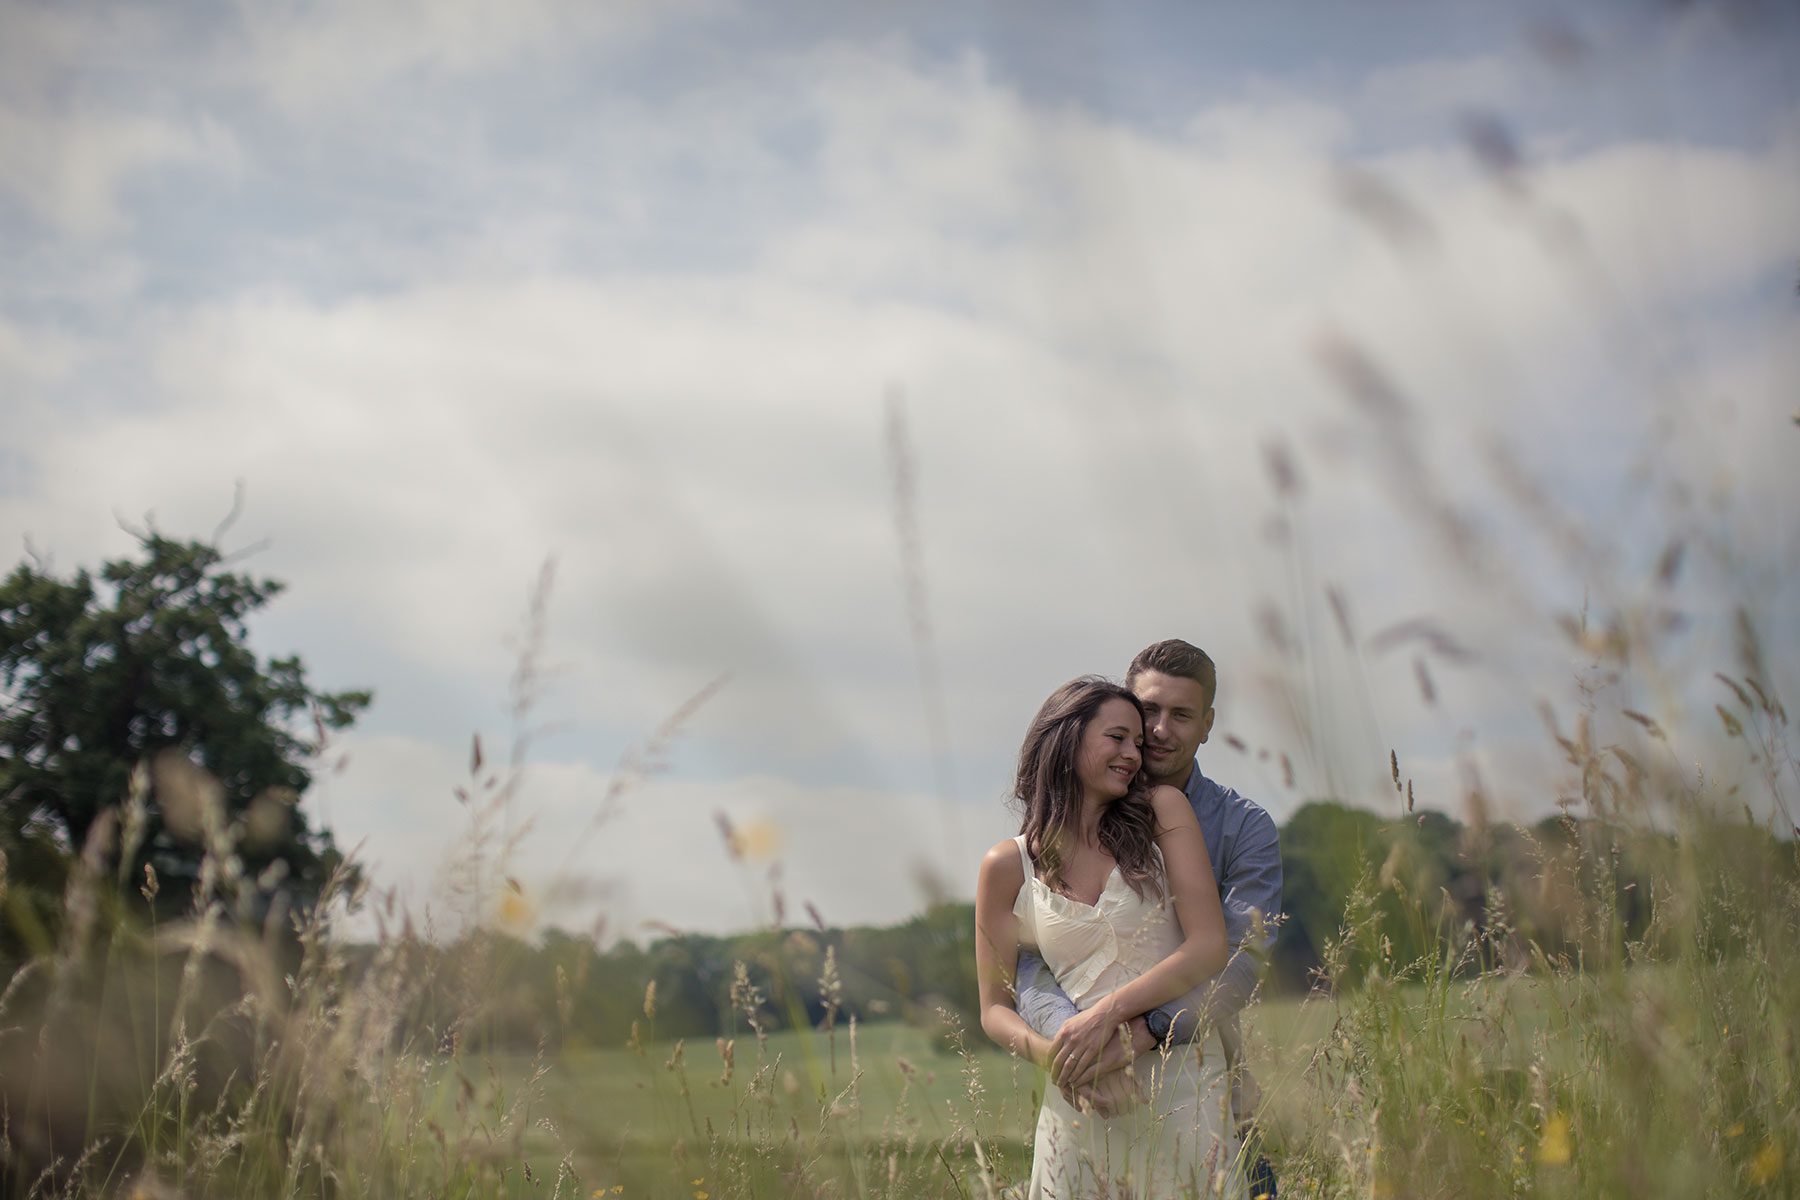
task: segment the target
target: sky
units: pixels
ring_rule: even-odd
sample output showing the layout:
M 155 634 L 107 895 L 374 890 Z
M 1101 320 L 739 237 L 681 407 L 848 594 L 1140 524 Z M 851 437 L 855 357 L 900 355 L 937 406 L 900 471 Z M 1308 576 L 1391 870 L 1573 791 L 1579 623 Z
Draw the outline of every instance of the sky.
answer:
M 982 850 L 1017 829 L 1005 801 L 1019 738 L 1040 700 L 1074 674 L 1118 674 L 1143 644 L 1179 635 L 1219 662 L 1219 722 L 1200 764 L 1282 819 L 1321 796 L 1397 814 L 1390 750 L 1424 805 L 1464 816 L 1475 779 L 1495 814 L 1535 820 L 1574 787 L 1539 714 L 1547 703 L 1562 728 L 1610 671 L 1599 737 L 1638 738 L 1619 705 L 1657 714 L 1683 767 L 1722 748 L 1715 714 L 1740 606 L 1770 647 L 1769 682 L 1791 697 L 1800 556 L 1791 465 L 1800 441 L 1800 15 L 1783 3 L 1331 3 L 1084 5 L 387 0 L 143 5 L 0 3 L 0 544 L 66 571 L 131 551 L 131 528 L 213 537 L 287 589 L 253 626 L 264 654 L 300 653 L 320 689 L 373 688 L 375 705 L 332 749 L 304 806 L 417 919 L 450 929 L 495 900 L 453 867 L 474 857 L 524 889 L 527 925 L 727 931 L 814 909 L 833 924 L 898 921 L 937 896 L 969 896 Z M 1629 628 L 1638 652 L 1612 664 L 1564 623 Z M 1686 548 L 1678 577 L 1657 581 L 1672 542 Z

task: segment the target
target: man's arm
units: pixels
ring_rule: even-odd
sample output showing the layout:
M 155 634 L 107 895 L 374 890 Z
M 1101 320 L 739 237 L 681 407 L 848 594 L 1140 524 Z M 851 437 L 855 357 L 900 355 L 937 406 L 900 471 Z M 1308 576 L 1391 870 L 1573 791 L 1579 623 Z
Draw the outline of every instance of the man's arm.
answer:
M 1282 869 L 1276 828 L 1272 819 L 1258 808 L 1239 830 L 1235 854 L 1219 884 L 1231 957 L 1219 974 L 1179 1000 L 1145 1014 L 1149 1032 L 1160 1044 L 1171 1045 L 1190 1041 L 1198 1030 L 1227 1019 L 1239 1012 L 1253 995 L 1261 975 L 1261 959 L 1265 959 L 1275 937 L 1275 918 L 1281 912 Z
M 1018 1013 L 1035 1032 L 1052 1039 L 1064 1023 L 1079 1011 L 1059 985 L 1039 955 L 1021 946 L 1017 959 L 1015 1007 Z

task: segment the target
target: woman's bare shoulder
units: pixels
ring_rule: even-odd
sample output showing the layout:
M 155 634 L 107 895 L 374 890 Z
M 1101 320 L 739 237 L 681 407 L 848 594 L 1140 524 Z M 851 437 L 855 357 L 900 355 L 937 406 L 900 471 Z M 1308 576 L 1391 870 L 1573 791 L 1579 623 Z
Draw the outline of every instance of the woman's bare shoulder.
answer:
M 1024 874 L 1017 843 L 1012 837 L 995 844 L 984 856 L 981 867 L 983 877 L 998 872 L 994 877 L 1002 882 L 1012 878 L 1022 883 Z
M 979 871 L 976 893 L 978 913 L 991 905 L 1009 909 L 1025 884 L 1025 874 L 1016 843 L 1011 838 L 998 843 L 984 855 Z
M 1184 792 L 1170 785 L 1164 784 L 1155 787 L 1151 794 L 1151 801 L 1160 831 L 1190 826 L 1198 827 L 1192 807 Z

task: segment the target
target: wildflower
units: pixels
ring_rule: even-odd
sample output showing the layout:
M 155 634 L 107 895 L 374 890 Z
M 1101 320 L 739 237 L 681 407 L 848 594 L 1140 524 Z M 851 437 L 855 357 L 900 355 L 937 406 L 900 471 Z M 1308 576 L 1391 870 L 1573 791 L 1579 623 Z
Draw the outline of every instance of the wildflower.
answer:
M 1570 1124 L 1567 1117 L 1559 1113 L 1553 1113 L 1546 1121 L 1535 1159 L 1541 1164 L 1559 1166 L 1568 1164 L 1572 1157 L 1572 1145 L 1570 1135 Z
M 1748 1173 L 1752 1184 L 1765 1185 L 1775 1180 L 1780 1173 L 1784 1164 L 1784 1155 L 1781 1145 L 1772 1137 L 1768 1137 L 1749 1166 Z
M 779 824 L 767 817 L 750 820 L 736 830 L 737 848 L 740 856 L 755 861 L 771 861 L 778 856 L 784 841 L 783 832 Z
M 528 933 L 534 924 L 536 916 L 536 907 L 520 888 L 509 886 L 501 895 L 497 908 L 498 922 L 503 929 L 516 934 Z

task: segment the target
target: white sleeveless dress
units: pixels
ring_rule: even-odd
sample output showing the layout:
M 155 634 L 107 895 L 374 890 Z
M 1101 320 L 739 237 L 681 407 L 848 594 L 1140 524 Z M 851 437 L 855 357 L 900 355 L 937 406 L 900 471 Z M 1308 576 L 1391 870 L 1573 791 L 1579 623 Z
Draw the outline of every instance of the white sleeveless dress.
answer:
M 1242 1197 L 1244 1193 L 1230 1111 L 1225 1058 L 1217 1034 L 1210 1031 L 1192 1044 L 1141 1057 L 1132 1067 L 1147 1101 L 1110 1120 L 1073 1109 L 1056 1088 L 1048 1085 L 1037 1123 L 1029 1196 L 1034 1200 L 1173 1200 L 1191 1197 Z M 1140 899 L 1115 867 L 1093 906 L 1055 892 L 1038 878 L 1021 834 L 1015 838 L 1026 877 L 1014 906 L 1021 943 L 1036 950 L 1069 998 L 1084 1012 L 1112 991 L 1145 973 L 1178 947 L 1182 938 L 1173 908 L 1154 894 Z

